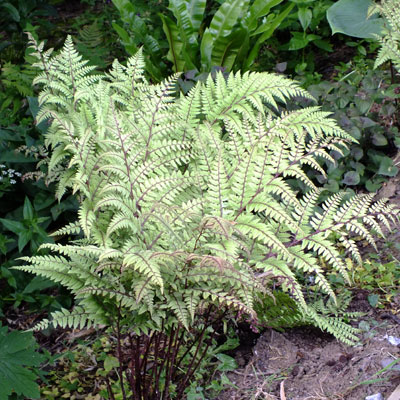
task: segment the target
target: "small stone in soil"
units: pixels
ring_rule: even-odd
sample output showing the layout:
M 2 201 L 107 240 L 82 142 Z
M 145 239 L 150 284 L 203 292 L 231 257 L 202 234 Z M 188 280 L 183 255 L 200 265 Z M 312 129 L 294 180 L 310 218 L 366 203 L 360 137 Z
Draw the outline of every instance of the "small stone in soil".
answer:
M 389 342 L 390 343 L 395 346 L 399 346 L 400 344 L 400 338 L 392 336 L 385 335 L 384 339 L 386 337 Z
M 386 358 L 381 361 L 381 365 L 384 369 L 385 368 L 389 365 L 395 360 L 391 358 Z M 400 364 L 396 364 L 396 363 L 389 368 L 392 370 L 399 371 L 400 373 Z
M 365 400 L 384 400 L 384 399 L 381 393 L 376 393 L 378 394 L 374 394 L 366 397 Z

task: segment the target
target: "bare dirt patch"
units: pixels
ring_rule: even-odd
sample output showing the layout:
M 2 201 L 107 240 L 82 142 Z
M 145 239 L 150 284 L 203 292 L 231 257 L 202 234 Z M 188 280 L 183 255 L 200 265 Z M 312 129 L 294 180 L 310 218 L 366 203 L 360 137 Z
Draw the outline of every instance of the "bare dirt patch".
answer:
M 386 400 L 400 383 L 400 362 L 380 373 L 383 368 L 396 360 L 400 361 L 400 346 L 389 342 L 390 337 L 400 338 L 400 324 L 392 319 L 384 320 L 367 319 L 360 325 L 364 328 L 359 345 L 353 347 L 344 345 L 328 335 L 321 334 L 318 330 L 309 328 L 295 329 L 282 333 L 270 330 L 259 338 L 254 348 L 249 362 L 242 368 L 230 373 L 229 378 L 236 387 L 226 391 L 219 396 L 218 400 L 260 399 L 301 400 L 363 400 L 367 396 L 378 393 Z

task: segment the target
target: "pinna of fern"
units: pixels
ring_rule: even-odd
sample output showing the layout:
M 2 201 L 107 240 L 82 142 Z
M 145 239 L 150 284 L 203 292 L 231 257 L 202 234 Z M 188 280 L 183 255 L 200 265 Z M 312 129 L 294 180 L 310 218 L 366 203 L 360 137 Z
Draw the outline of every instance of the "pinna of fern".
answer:
M 34 82 L 43 86 L 39 99 L 41 107 L 37 122 L 47 120 L 50 124 L 45 141 L 52 149 L 50 169 L 65 165 L 57 192 L 60 197 L 69 187 L 80 196 L 78 222 L 58 232 L 71 235 L 81 229 L 84 238 L 65 244 L 45 244 L 54 254 L 25 258 L 27 264 L 19 268 L 59 282 L 69 288 L 76 297 L 77 307 L 70 313 L 64 311 L 53 316 L 53 324 L 77 326 L 100 323 L 112 326 L 121 321 L 139 334 L 179 325 L 189 330 L 198 315 L 211 306 L 245 314 L 255 321 L 254 301 L 260 293 L 271 295 L 271 282 L 278 279 L 281 289 L 291 295 L 303 315 L 346 342 L 354 340 L 353 331 L 344 329 L 340 324 L 330 324 L 324 316 L 306 302 L 300 277 L 313 276 L 318 289 L 334 299 L 335 295 L 326 277 L 326 266 L 338 272 L 350 283 L 348 267 L 343 260 L 343 248 L 360 264 L 361 256 L 354 238 L 360 236 L 374 246 L 374 233 L 383 234 L 381 226 L 390 227 L 397 222 L 398 210 L 386 201 L 373 202 L 373 195 L 334 194 L 321 203 L 321 191 L 307 175 L 307 169 L 313 168 L 325 174 L 318 161 L 324 159 L 333 162 L 331 151 L 339 152 L 354 139 L 336 125 L 327 113 L 314 106 L 293 111 L 282 111 L 286 103 L 299 96 L 311 98 L 309 94 L 288 78 L 268 73 L 230 74 L 227 79 L 221 74 L 195 86 L 186 96 L 176 94 L 176 75 L 157 85 L 148 84 L 144 75 L 144 62 L 141 51 L 122 65 L 116 60 L 108 74 L 97 74 L 76 52 L 70 37 L 58 56 L 49 57 L 31 37 L 30 44 L 35 50 L 42 73 Z M 292 178 L 302 181 L 309 190 L 299 194 L 287 183 Z
M 376 39 L 381 43 L 381 48 L 379 49 L 377 57 L 375 61 L 375 68 L 383 64 L 388 61 L 392 62 L 398 71 L 400 71 L 400 13 L 397 0 L 382 0 L 381 2 L 372 4 L 368 14 L 372 15 L 377 12 L 381 14 L 385 21 L 385 26 L 381 36 L 377 35 Z

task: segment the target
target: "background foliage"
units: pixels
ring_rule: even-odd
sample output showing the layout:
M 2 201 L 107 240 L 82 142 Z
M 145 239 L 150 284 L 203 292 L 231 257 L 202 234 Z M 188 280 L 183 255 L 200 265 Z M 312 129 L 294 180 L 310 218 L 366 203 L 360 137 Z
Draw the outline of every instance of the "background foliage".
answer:
M 17 257 L 34 255 L 41 243 L 64 242 L 64 238 L 47 236 L 66 223 L 75 220 L 78 203 L 73 195 L 66 196 L 59 204 L 55 199 L 56 184 L 60 171 L 48 174 L 49 152 L 44 146 L 45 123 L 35 127 L 34 120 L 37 113 L 37 88 L 31 85 L 37 71 L 32 65 L 33 60 L 24 31 L 48 40 L 48 45 L 59 49 L 67 33 L 72 34 L 76 47 L 92 65 L 106 69 L 115 57 L 125 58 L 125 52 L 132 53 L 142 46 L 146 57 L 146 73 L 155 83 L 180 68 L 186 73 L 179 78 L 177 91 L 186 93 L 199 81 L 205 81 L 210 71 L 215 79 L 217 71 L 246 69 L 283 72 L 297 79 L 314 94 L 325 110 L 333 113 L 338 124 L 360 141 L 341 157 L 333 152 L 338 168 L 325 161 L 320 164 L 329 171 L 326 178 L 310 170 L 307 176 L 331 193 L 344 189 L 350 192 L 377 190 L 383 182 L 397 173 L 397 165 L 393 161 L 398 145 L 398 77 L 388 60 L 396 64 L 396 57 L 389 56 L 384 46 L 380 52 L 379 69 L 371 69 L 379 41 L 365 27 L 374 27 L 376 33 L 378 14 L 372 24 L 367 21 L 365 2 L 320 0 L 314 1 L 303 0 L 262 2 L 266 7 L 257 11 L 257 1 L 243 2 L 240 16 L 236 14 L 228 18 L 226 13 L 233 1 L 207 0 L 201 18 L 199 13 L 187 24 L 188 7 L 186 2 L 161 0 L 145 2 L 116 1 L 112 2 L 91 0 L 71 2 L 56 0 L 42 1 L 10 0 L 0 4 L 0 140 L 0 202 L 2 211 L 0 226 L 0 318 L 13 329 L 28 325 L 24 321 L 72 305 L 73 301 L 69 293 L 49 281 L 9 268 L 18 264 Z M 357 284 L 380 296 L 377 304 L 386 308 L 393 281 L 398 274 L 399 262 L 376 262 L 357 268 L 354 279 Z M 308 322 L 296 317 L 299 313 L 282 297 L 282 309 L 290 310 L 294 325 Z M 391 44 L 388 38 L 396 37 L 397 24 L 393 21 L 385 24 L 387 35 L 382 43 Z M 349 24 L 342 18 L 362 12 L 362 17 L 354 17 L 360 24 Z M 242 47 L 237 44 L 239 35 L 250 38 L 251 45 Z M 210 36 L 210 30 L 219 24 L 226 30 Z M 244 16 L 247 9 L 253 11 L 250 25 Z M 203 1 L 189 1 L 192 6 L 203 7 Z M 304 185 L 292 182 L 294 188 L 304 191 Z M 276 328 L 284 321 L 277 319 Z

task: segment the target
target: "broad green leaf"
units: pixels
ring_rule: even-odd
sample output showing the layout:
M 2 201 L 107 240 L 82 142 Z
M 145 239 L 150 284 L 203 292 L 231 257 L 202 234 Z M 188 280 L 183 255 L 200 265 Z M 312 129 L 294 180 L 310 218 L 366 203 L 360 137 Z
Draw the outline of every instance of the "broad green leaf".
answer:
M 388 140 L 387 139 L 382 133 L 376 132 L 372 134 L 372 143 L 376 146 L 385 146 L 388 144 Z
M 188 12 L 193 28 L 195 32 L 198 32 L 200 28 L 203 21 L 205 9 L 206 7 L 206 0 L 186 0 L 186 4 Z
M 0 235 L 0 252 L 4 255 L 6 255 L 7 251 L 7 243 L 11 242 L 13 241 L 6 236 L 1 234 Z
M 380 161 L 379 169 L 378 169 L 377 173 L 381 175 L 392 177 L 396 176 L 398 172 L 399 168 L 395 166 L 394 167 L 393 160 L 387 156 L 383 156 Z
M 201 66 L 203 71 L 207 71 L 211 70 L 211 58 L 213 47 L 213 45 L 214 41 L 213 36 L 208 28 L 207 28 L 204 33 L 202 38 L 200 50 L 201 54 Z
M 186 69 L 195 69 L 196 67 L 194 61 L 198 53 L 198 33 L 203 17 L 205 6 L 205 0 L 198 1 L 196 0 L 189 1 L 183 0 L 170 0 L 169 8 L 173 13 L 177 21 L 177 25 L 176 26 L 179 32 L 181 43 L 182 41 L 182 56 L 186 62 Z
M 112 0 L 113 3 L 116 7 L 121 15 L 121 16 L 123 20 L 133 18 L 134 14 L 135 14 L 136 10 L 130 0 Z
M 357 185 L 360 181 L 360 176 L 358 172 L 356 171 L 349 171 L 344 174 L 344 179 L 343 177 L 342 183 L 350 186 Z
M 232 69 L 235 63 L 236 58 L 238 55 L 243 45 L 246 45 L 246 31 L 243 29 L 238 29 L 229 37 L 229 41 L 227 41 L 225 51 L 221 60 L 217 63 L 214 62 L 215 65 L 218 65 L 226 68 L 228 71 Z
M 236 55 L 239 47 L 235 45 L 237 40 L 237 37 L 234 31 L 235 26 L 239 21 L 239 17 L 241 17 L 247 9 L 249 5 L 249 0 L 228 0 L 220 7 L 214 16 L 210 24 L 209 31 L 211 32 L 213 39 L 213 46 L 211 59 L 212 61 L 212 65 L 222 66 L 224 61 L 228 58 Z
M 269 22 L 269 27 L 258 39 L 244 63 L 243 68 L 244 71 L 248 70 L 254 62 L 257 57 L 259 53 L 260 48 L 263 43 L 272 36 L 274 32 L 279 26 L 282 22 L 291 12 L 295 5 L 291 3 L 292 4 L 288 4 L 284 10 L 276 16 L 276 17 L 270 24 Z
M 3 266 L 1 266 L 0 269 L 0 277 L 3 277 L 1 278 L 6 279 L 9 286 L 16 289 L 17 287 L 17 282 L 14 276 L 10 270 Z
M 221 353 L 215 355 L 215 357 L 222 363 L 217 366 L 218 371 L 232 371 L 236 369 L 237 368 L 237 364 L 234 358 L 225 354 Z
M 25 230 L 25 228 L 23 224 L 21 222 L 8 219 L 6 219 L 0 218 L 0 220 L 6 229 L 16 234 L 18 234 L 23 231 Z
M 357 146 L 353 146 L 351 149 L 351 154 L 353 158 L 357 161 L 361 160 L 362 156 L 363 158 L 364 153 L 362 148 Z
M 0 162 L 24 163 L 30 163 L 38 161 L 33 157 L 31 156 L 26 156 L 22 153 L 18 153 L 12 150 L 8 150 L 1 153 L 0 158 Z
M 159 14 L 162 21 L 164 33 L 166 34 L 169 45 L 169 50 L 166 58 L 174 64 L 173 70 L 176 72 L 180 71 L 184 71 L 185 62 L 181 55 L 183 44 L 179 37 L 179 31 L 176 25 L 169 17 Z
M 380 299 L 380 296 L 377 294 L 371 294 L 369 295 L 368 296 L 368 301 L 371 306 L 375 308 L 378 304 Z
M 245 17 L 242 25 L 248 29 L 249 33 L 253 31 L 257 28 L 258 22 L 259 19 L 269 14 L 271 8 L 281 3 L 284 0 L 255 0 L 253 4 L 250 7 L 248 16 Z
M 298 18 L 301 24 L 304 31 L 306 31 L 310 24 L 312 20 L 312 11 L 307 7 L 299 7 L 298 14 Z
M 293 35 L 289 43 L 289 50 L 297 50 L 301 49 L 305 47 L 309 44 L 310 40 L 307 36 L 300 32 L 293 32 L 292 35 Z
M 7 2 L 0 5 L 3 8 L 7 10 L 8 10 L 9 14 L 14 21 L 16 22 L 20 22 L 20 15 L 17 9 L 11 4 Z
M 355 104 L 359 110 L 361 114 L 367 114 L 370 109 L 374 103 L 374 100 L 372 99 L 364 99 L 357 96 L 354 99 Z
M 340 190 L 338 181 L 333 179 L 329 179 L 327 183 L 324 185 L 324 189 L 325 189 L 331 192 L 336 193 Z
M 361 38 L 375 38 L 375 35 L 380 35 L 383 27 L 383 20 L 375 14 L 368 18 L 367 17 L 368 9 L 373 3 L 369 0 L 339 0 L 330 7 L 327 11 L 327 19 L 330 25 L 333 34 L 338 33 L 343 33 L 349 36 Z
M 326 40 L 316 39 L 318 40 L 313 41 L 313 44 L 322 49 L 328 52 L 332 52 L 333 50 L 332 44 L 328 41 Z
M 40 396 L 38 385 L 36 383 L 37 376 L 27 367 L 37 367 L 43 361 L 44 357 L 35 351 L 37 346 L 35 341 L 31 333 L 16 331 L 7 334 L 7 328 L 3 326 L 0 330 L 0 400 L 7 400 L 11 394 L 13 392 L 26 398 L 39 398 Z
M 41 291 L 48 288 L 57 286 L 56 285 L 53 281 L 52 281 L 46 278 L 44 278 L 40 276 L 35 276 L 30 282 L 24 289 L 23 292 L 24 294 L 28 294 L 32 293 L 36 291 Z

